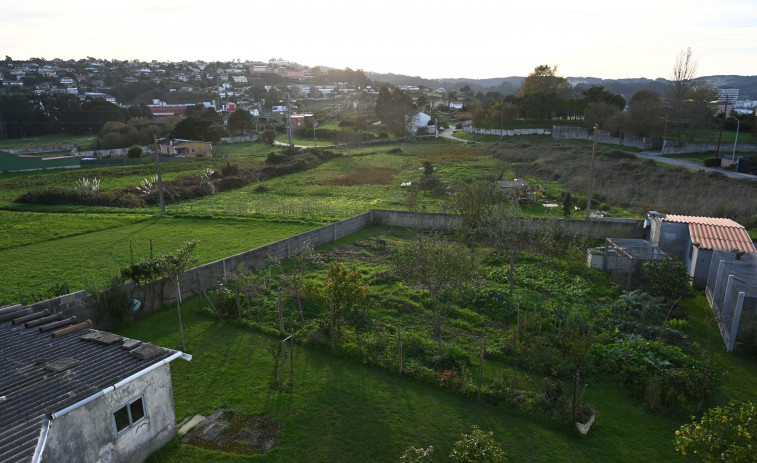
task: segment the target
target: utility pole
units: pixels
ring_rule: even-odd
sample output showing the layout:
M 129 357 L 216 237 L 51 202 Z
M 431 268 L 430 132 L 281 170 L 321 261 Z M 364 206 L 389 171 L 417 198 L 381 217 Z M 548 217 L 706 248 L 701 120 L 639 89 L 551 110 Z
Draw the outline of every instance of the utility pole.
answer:
M 156 156 L 157 172 L 158 192 L 159 196 L 159 200 L 161 211 L 161 215 L 165 217 L 165 206 L 163 193 L 162 182 L 161 170 L 160 163 L 160 152 L 158 148 L 157 138 L 154 134 L 154 144 Z
M 293 142 L 291 122 L 290 104 L 289 95 L 287 92 L 286 96 L 287 118 L 287 125 L 288 141 L 290 148 L 293 148 Z
M 597 146 L 598 130 L 598 124 L 595 124 L 594 131 L 594 136 L 592 154 L 590 169 L 590 174 L 589 187 L 587 199 L 586 214 L 586 220 L 590 220 L 591 202 L 593 190 L 593 175 L 595 155 Z

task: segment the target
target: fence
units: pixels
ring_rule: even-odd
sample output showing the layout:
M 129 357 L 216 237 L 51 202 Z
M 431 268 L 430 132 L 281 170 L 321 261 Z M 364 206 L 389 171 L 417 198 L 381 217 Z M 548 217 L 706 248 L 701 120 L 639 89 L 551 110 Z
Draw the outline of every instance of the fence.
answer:
M 201 294 L 202 290 L 214 287 L 226 282 L 239 270 L 245 274 L 264 269 L 273 260 L 286 259 L 301 249 L 304 244 L 308 243 L 317 248 L 347 237 L 371 225 L 378 225 L 420 229 L 449 229 L 459 224 L 459 217 L 453 214 L 416 212 L 373 209 L 359 215 L 282 240 L 188 270 L 181 279 L 182 298 Z M 579 234 L 594 237 L 621 236 L 639 238 L 645 233 L 642 220 L 622 219 L 595 219 L 590 221 L 574 220 L 560 220 L 563 232 L 570 235 Z M 93 297 L 82 290 L 70 294 L 33 304 L 33 309 L 48 309 L 52 312 L 60 312 L 67 316 L 77 316 L 82 319 L 95 317 Z M 142 301 L 144 311 L 150 311 L 172 303 L 177 299 L 176 290 L 168 280 L 162 279 L 135 287 L 133 282 L 127 283 L 127 287 L 134 290 L 134 296 Z M 108 321 L 100 321 L 98 327 L 108 329 Z M 525 220 L 545 220 L 541 219 L 520 219 Z
M 606 238 L 604 247 L 591 250 L 589 254 L 589 266 L 593 268 L 599 268 L 608 273 L 613 281 L 627 291 L 641 287 L 642 281 L 642 265 L 647 262 L 659 262 L 665 258 L 665 253 L 657 247 L 645 240 L 641 239 Z
M 757 254 L 748 254 L 741 256 L 723 251 L 713 251 L 706 289 L 706 295 L 711 307 L 717 318 L 719 328 L 728 352 L 733 351 L 737 343 L 750 343 L 754 346 L 757 334 L 757 277 Z

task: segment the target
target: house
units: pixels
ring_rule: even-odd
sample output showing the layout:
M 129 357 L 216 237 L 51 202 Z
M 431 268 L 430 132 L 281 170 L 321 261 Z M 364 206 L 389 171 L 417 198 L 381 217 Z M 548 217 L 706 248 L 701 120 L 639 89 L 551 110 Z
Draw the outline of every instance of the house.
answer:
M 713 250 L 730 251 L 753 253 L 757 251 L 745 227 L 730 219 L 663 214 L 655 211 L 649 211 L 648 218 L 650 226 L 649 241 L 667 253 L 673 255 L 686 264 L 693 285 L 700 288 L 706 285 L 712 257 Z
M 463 107 L 463 102 L 459 100 L 455 100 L 450 102 L 450 109 L 462 109 Z
M 303 127 L 307 124 L 314 124 L 314 119 L 313 114 L 294 114 L 290 116 L 290 125 L 294 131 Z
M 177 358 L 192 359 L 187 354 L 90 328 L 92 322 L 76 323 L 76 317 L 64 318 L 62 313 L 52 314 L 47 310 L 32 313 L 31 308 L 16 305 L 0 308 L 0 460 L 7 463 L 24 462 L 99 461 L 123 462 L 142 461 L 177 435 L 177 431 L 169 363 Z
M 180 139 L 162 139 L 158 141 L 159 146 L 159 150 L 161 154 L 172 156 L 193 157 L 212 157 L 212 144 L 208 142 Z
M 159 120 L 175 116 L 185 116 L 187 107 L 192 105 L 181 104 L 179 105 L 169 105 L 164 102 L 154 100 L 154 104 L 146 106 L 151 112 L 154 119 Z
M 424 133 L 428 124 L 431 120 L 431 116 L 423 112 L 419 112 L 410 118 L 407 129 L 410 133 L 414 134 L 419 133 L 419 129 Z

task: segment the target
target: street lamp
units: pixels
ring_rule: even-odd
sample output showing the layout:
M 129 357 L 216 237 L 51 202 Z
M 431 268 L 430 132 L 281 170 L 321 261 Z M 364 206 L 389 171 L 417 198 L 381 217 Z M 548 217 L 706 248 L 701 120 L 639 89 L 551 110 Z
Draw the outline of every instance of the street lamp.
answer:
M 732 162 L 736 161 L 735 160 L 735 154 L 737 143 L 739 130 L 740 126 L 740 122 L 738 118 L 734 116 L 727 116 L 726 119 L 731 118 L 735 119 L 737 122 L 737 128 L 732 157 Z

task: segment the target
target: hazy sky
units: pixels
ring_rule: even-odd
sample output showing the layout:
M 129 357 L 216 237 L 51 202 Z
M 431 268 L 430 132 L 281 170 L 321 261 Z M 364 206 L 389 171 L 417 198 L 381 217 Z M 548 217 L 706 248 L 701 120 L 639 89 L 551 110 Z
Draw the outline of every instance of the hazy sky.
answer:
M 100 1 L 2 0 L 0 19 L 0 53 L 19 60 L 33 57 L 75 59 L 91 56 L 104 59 L 178 60 L 266 60 L 277 57 L 309 66 L 319 65 L 423 76 L 429 78 L 452 77 L 483 78 L 527 75 L 539 64 L 557 65 L 559 75 L 611 78 L 640 77 L 670 77 L 676 55 L 690 46 L 699 65 L 698 76 L 724 74 L 757 75 L 757 5 L 754 0 L 637 0 L 633 2 L 600 1 L 480 0 L 390 0 L 369 2 L 334 0 L 292 0 L 263 2 L 255 0 L 112 0 Z

